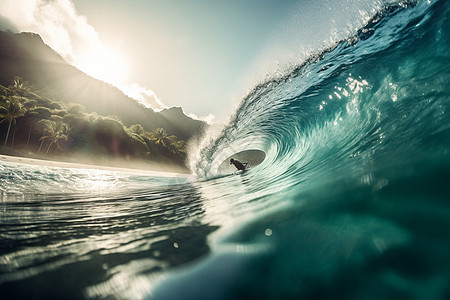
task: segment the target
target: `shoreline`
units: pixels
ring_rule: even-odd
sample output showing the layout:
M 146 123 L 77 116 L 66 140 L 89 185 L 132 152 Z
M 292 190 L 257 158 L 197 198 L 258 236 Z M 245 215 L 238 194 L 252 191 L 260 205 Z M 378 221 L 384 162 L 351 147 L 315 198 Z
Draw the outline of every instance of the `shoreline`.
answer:
M 83 169 L 101 170 L 115 172 L 129 173 L 145 175 L 162 176 L 167 177 L 171 177 L 175 175 L 180 176 L 189 176 L 192 174 L 186 173 L 154 170 L 129 168 L 110 166 L 89 164 L 85 163 L 78 163 L 58 161 L 52 160 L 48 160 L 19 156 L 15 156 L 3 154 L 0 154 L 0 162 L 3 162 L 19 164 L 24 164 L 42 166 L 62 168 Z

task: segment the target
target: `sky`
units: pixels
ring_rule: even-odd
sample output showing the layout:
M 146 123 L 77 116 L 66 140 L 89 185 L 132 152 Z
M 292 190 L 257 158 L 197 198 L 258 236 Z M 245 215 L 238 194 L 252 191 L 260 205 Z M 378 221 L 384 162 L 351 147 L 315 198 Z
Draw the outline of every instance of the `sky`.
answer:
M 287 65 L 297 63 L 315 49 L 322 47 L 364 23 L 381 1 L 345 0 L 335 1 L 327 0 L 120 0 L 0 0 L 0 29 L 37 32 L 44 41 L 70 63 L 92 76 L 117 86 L 129 96 L 156 110 L 173 106 L 181 106 L 186 114 L 209 121 L 216 121 L 228 116 L 248 91 L 268 74 L 276 73 Z

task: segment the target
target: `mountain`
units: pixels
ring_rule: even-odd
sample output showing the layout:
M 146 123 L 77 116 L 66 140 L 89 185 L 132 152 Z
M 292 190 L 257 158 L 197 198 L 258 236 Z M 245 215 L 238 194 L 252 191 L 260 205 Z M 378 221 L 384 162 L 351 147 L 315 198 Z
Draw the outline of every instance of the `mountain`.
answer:
M 53 99 L 69 103 L 75 103 L 83 105 L 88 112 L 95 112 L 102 116 L 115 115 L 127 126 L 138 124 L 142 125 L 146 130 L 151 131 L 160 127 L 165 129 L 169 134 L 174 135 L 181 139 L 185 140 L 202 132 L 207 123 L 187 117 L 179 107 L 167 109 L 160 112 L 156 112 L 142 105 L 135 100 L 127 96 L 117 88 L 109 84 L 91 77 L 68 63 L 44 42 L 40 36 L 34 33 L 13 33 L 0 31 L 0 85 L 8 86 L 17 75 L 30 83 L 39 93 Z

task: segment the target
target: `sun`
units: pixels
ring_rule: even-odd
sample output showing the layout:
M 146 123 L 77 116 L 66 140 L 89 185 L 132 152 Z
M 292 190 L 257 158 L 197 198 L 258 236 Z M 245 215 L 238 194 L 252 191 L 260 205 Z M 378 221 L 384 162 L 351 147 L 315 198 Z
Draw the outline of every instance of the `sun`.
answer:
M 95 48 L 87 50 L 80 56 L 76 65 L 80 70 L 93 77 L 116 86 L 123 84 L 126 79 L 127 71 L 125 60 L 118 54 L 112 50 L 108 49 L 103 46 L 99 46 Z

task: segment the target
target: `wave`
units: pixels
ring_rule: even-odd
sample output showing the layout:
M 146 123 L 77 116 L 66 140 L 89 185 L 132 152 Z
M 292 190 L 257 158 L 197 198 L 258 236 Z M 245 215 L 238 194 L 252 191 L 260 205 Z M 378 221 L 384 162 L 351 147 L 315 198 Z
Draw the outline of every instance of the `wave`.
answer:
M 122 169 L 118 169 L 114 170 L 110 168 L 101 169 L 86 165 L 55 163 L 62 166 L 55 166 L 53 162 L 24 159 L 24 162 L 12 162 L 2 161 L 0 165 L 0 197 L 10 200 L 14 199 L 21 200 L 28 197 L 34 197 L 37 195 L 61 194 L 72 195 L 76 194 L 83 195 L 89 195 L 100 194 L 104 196 L 111 196 L 121 194 L 127 194 L 132 191 L 137 191 L 156 187 L 183 184 L 187 181 L 187 176 L 180 174 L 165 173 Z
M 0 163 L 0 238 L 4 241 L 0 249 L 0 290 L 2 295 L 15 295 L 19 298 L 63 296 L 81 299 L 172 299 L 182 295 L 187 299 L 294 298 L 394 299 L 427 296 L 442 299 L 449 295 L 448 232 L 449 228 L 450 128 L 449 48 L 450 2 L 434 1 L 401 2 L 384 8 L 354 34 L 279 76 L 258 85 L 245 97 L 228 124 L 216 138 L 210 140 L 190 162 L 199 179 L 173 176 L 140 175 L 101 170 L 72 169 L 11 163 Z M 237 154 L 258 155 L 264 152 L 248 172 L 227 177 L 221 174 L 222 162 Z M 68 273 L 77 278 L 77 284 L 60 282 Z
M 201 178 L 210 178 L 217 175 L 218 164 L 235 153 L 255 148 L 266 153 L 266 160 L 256 168 L 263 172 L 263 177 L 289 185 L 297 184 L 299 176 L 303 179 L 320 176 L 322 182 L 335 179 L 338 174 L 349 170 L 358 176 L 376 167 L 386 167 L 390 164 L 442 154 L 449 148 L 443 137 L 449 137 L 449 128 L 447 120 L 449 91 L 447 83 L 449 78 L 448 23 L 449 4 L 445 1 L 404 1 L 387 6 L 375 14 L 367 24 L 350 37 L 340 41 L 330 48 L 313 55 L 303 63 L 291 69 L 283 76 L 276 77 L 256 86 L 243 100 L 230 122 L 216 138 L 206 143 L 197 156 L 191 159 L 192 170 Z

